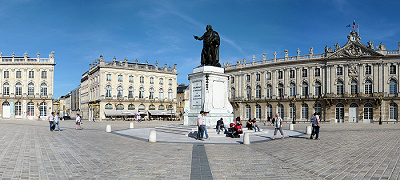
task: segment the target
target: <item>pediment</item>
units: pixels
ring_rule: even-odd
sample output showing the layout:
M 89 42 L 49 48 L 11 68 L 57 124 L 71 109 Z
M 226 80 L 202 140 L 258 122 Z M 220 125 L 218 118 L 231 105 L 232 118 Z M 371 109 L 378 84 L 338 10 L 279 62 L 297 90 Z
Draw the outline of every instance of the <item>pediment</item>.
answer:
M 364 45 L 359 41 L 358 40 L 354 41 L 349 40 L 346 44 L 346 45 L 341 48 L 330 55 L 329 54 L 328 58 L 338 58 L 357 57 L 376 56 L 382 56 L 384 55 L 374 50 L 369 48 Z

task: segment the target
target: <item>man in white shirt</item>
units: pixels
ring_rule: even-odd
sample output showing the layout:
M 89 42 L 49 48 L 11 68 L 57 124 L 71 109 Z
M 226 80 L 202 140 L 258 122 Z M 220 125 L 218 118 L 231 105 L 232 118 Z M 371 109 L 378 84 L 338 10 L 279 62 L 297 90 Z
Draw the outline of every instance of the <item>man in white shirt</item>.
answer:
M 51 113 L 48 118 L 48 119 L 50 126 L 50 131 L 53 131 L 55 129 L 54 124 L 54 115 L 53 117 L 54 113 L 55 112 L 51 112 Z
M 205 118 L 204 115 L 204 111 L 200 111 L 200 114 L 198 115 L 197 122 L 198 127 L 197 140 L 199 140 L 204 141 L 203 137 L 204 131 L 206 124 Z
M 55 124 L 57 125 L 58 131 L 60 131 L 59 122 L 60 117 L 59 119 L 59 114 L 58 112 L 54 118 Z

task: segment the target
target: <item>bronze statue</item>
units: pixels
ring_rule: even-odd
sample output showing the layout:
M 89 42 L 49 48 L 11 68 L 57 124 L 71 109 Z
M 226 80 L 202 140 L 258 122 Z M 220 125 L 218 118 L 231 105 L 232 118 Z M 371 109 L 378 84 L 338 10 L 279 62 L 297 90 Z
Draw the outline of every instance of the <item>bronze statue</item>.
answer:
M 207 32 L 204 33 L 202 37 L 195 36 L 193 37 L 197 40 L 203 40 L 203 47 L 201 55 L 201 66 L 205 66 L 208 65 L 212 66 L 221 67 L 221 65 L 219 62 L 219 54 L 220 38 L 217 32 L 213 30 L 211 25 L 207 25 L 206 28 Z

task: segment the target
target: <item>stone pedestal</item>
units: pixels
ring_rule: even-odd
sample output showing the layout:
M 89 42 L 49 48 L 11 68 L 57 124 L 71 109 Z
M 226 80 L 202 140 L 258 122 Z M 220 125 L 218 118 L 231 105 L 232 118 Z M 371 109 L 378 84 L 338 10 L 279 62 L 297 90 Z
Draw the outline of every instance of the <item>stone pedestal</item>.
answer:
M 206 117 L 207 126 L 215 126 L 217 121 L 222 117 L 226 127 L 228 127 L 229 123 L 233 122 L 233 109 L 228 99 L 228 75 L 224 75 L 224 69 L 219 67 L 211 66 L 202 66 L 200 67 L 194 68 L 193 73 L 188 75 L 189 83 L 189 102 L 185 104 L 184 121 L 184 125 L 197 125 L 197 117 L 200 111 L 202 110 L 209 113 Z

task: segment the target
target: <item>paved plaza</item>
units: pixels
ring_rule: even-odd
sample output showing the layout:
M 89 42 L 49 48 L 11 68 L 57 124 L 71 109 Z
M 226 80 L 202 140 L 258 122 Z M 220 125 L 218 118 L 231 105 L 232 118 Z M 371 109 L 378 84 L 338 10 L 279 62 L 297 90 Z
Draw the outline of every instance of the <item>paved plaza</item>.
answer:
M 238 143 L 204 143 L 193 139 L 193 143 L 164 142 L 150 143 L 145 140 L 115 133 L 121 130 L 129 129 L 129 121 L 111 121 L 93 122 L 83 121 L 83 130 L 75 130 L 74 120 L 61 121 L 61 132 L 50 132 L 47 121 L 4 120 L 0 120 L 0 179 L 400 179 L 400 137 L 400 124 L 385 124 L 380 126 L 376 124 L 322 124 L 320 135 L 320 140 L 310 140 L 308 135 L 303 134 L 308 124 L 296 124 L 295 128 L 300 134 L 282 139 L 270 140 L 267 136 L 262 140 L 246 145 Z M 140 123 L 134 123 L 136 129 L 143 129 L 182 123 L 182 122 L 147 121 Z M 112 127 L 113 133 L 106 133 L 105 128 L 109 123 Z M 272 131 L 273 127 L 269 126 L 260 126 L 266 132 Z M 288 132 L 289 124 L 284 124 L 284 132 Z M 215 138 L 232 139 L 224 137 L 212 137 L 210 141 L 215 141 Z M 157 139 L 161 138 L 162 134 L 157 134 Z M 236 141 L 243 141 L 241 137 Z

